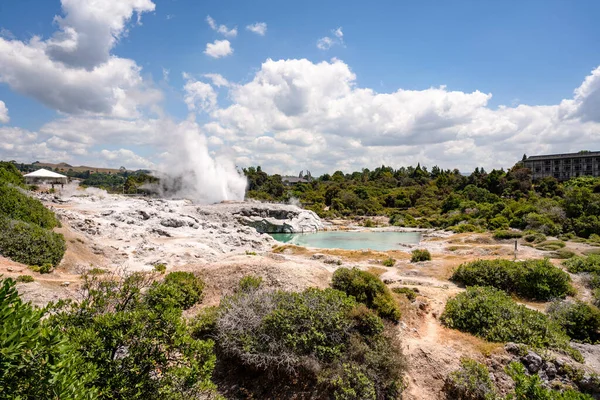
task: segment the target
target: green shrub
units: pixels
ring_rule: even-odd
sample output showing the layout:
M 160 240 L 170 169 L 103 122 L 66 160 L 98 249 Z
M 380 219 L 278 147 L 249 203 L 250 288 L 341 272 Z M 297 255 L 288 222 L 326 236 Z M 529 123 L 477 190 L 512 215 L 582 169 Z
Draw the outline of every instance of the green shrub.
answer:
M 48 209 L 38 200 L 27 195 L 22 189 L 6 185 L 0 183 L 0 215 L 8 219 L 17 220 L 33 224 L 42 228 L 51 229 L 60 225 L 53 212 Z
M 473 224 L 465 223 L 466 224 L 461 224 L 448 227 L 447 229 L 452 231 L 456 233 L 479 232 L 485 232 L 483 231 L 485 230 L 480 227 Z
M 577 256 L 567 260 L 562 263 L 567 269 L 570 273 L 591 272 L 600 273 L 600 255 L 595 254 L 591 254 L 586 256 Z
M 353 364 L 343 364 L 337 374 L 329 378 L 329 383 L 332 387 L 335 400 L 353 400 L 357 399 L 372 400 L 377 400 L 377 393 L 374 382 L 369 377 L 360 366 Z
M 87 274 L 92 275 L 102 275 L 107 273 L 107 270 L 102 268 L 95 267 L 87 271 Z
M 448 301 L 440 319 L 448 327 L 472 334 L 492 342 L 513 342 L 526 344 L 538 348 L 550 348 L 564 350 L 581 361 L 581 355 L 575 350 L 569 347 L 569 339 L 562 327 L 542 313 L 527 308 L 518 304 L 504 292 L 495 288 L 473 286 Z
M 377 225 L 370 219 L 365 219 L 363 222 L 363 226 L 369 228 L 375 227 Z
M 354 298 L 338 290 L 310 288 L 298 293 L 280 291 L 272 292 L 263 290 L 243 291 L 224 298 L 221 304 L 216 323 L 216 339 L 222 353 L 236 364 L 261 372 L 271 379 L 299 379 L 304 382 L 318 382 L 325 393 L 317 398 L 335 398 L 396 399 L 402 390 L 402 375 L 405 365 L 395 331 L 391 326 L 385 327 L 381 319 L 372 311 L 357 303 Z
M 562 326 L 568 335 L 575 340 L 591 343 L 596 343 L 600 337 L 599 331 L 600 329 L 600 310 L 596 307 L 578 300 L 573 302 L 569 301 L 558 301 L 554 302 L 548 307 L 547 312 L 550 319 Z
M 513 239 L 517 239 L 522 237 L 523 233 L 519 231 L 499 230 L 494 233 L 493 237 L 498 240 Z
M 410 301 L 414 301 L 418 295 L 419 292 L 418 289 L 403 287 L 399 287 L 401 288 L 393 288 L 392 291 L 393 292 L 398 294 L 405 295 Z
M 56 305 L 48 323 L 62 331 L 86 362 L 86 369 L 95 375 L 89 387 L 97 387 L 105 399 L 115 399 L 180 400 L 206 398 L 214 398 L 214 385 L 211 381 L 211 375 L 216 359 L 213 349 L 214 343 L 210 340 L 198 340 L 193 338 L 177 302 L 164 302 L 158 303 L 149 300 L 147 296 L 162 291 L 156 290 L 157 286 L 175 286 L 164 282 L 153 282 L 153 274 L 135 273 L 121 279 L 104 279 L 98 276 L 85 275 L 80 301 L 65 301 Z
M 431 256 L 430 252 L 426 249 L 416 249 L 411 252 L 411 262 L 415 263 L 416 262 L 429 261 L 431 260 Z
M 169 273 L 162 282 L 156 282 L 150 287 L 146 296 L 149 304 L 155 307 L 188 309 L 202 300 L 204 287 L 205 285 L 203 281 L 192 273 L 179 271 Z
M 14 220 L 10 220 L 0 217 L 0 254 L 15 261 L 29 265 L 39 265 L 50 264 L 52 267 L 58 265 L 62 258 L 66 249 L 66 244 L 63 236 L 46 229 L 44 229 L 36 225 Z
M 500 400 L 500 397 L 492 380 L 491 380 L 489 371 L 486 366 L 471 359 L 462 359 L 460 368 L 450 373 L 445 380 L 443 389 L 448 400 Z
M 569 275 L 553 265 L 547 259 L 541 260 L 528 260 L 518 262 L 500 259 L 493 260 L 478 260 L 473 262 L 461 264 L 453 273 L 451 280 L 461 283 L 467 286 L 489 286 L 522 296 L 526 298 L 543 301 L 563 297 L 574 292 Z
M 255 276 L 251 275 L 248 275 L 241 278 L 238 284 L 238 290 L 241 291 L 250 291 L 257 290 L 261 285 L 263 280 L 262 277 Z
M 166 264 L 162 263 L 157 263 L 159 264 L 155 264 L 153 268 L 154 268 L 155 271 L 161 273 L 159 274 L 163 274 L 165 273 L 167 268 Z
M 16 278 L 16 282 L 25 283 L 29 283 L 34 281 L 34 279 L 32 276 L 28 275 L 21 275 Z
M 218 316 L 219 308 L 214 306 L 204 308 L 195 316 L 190 324 L 191 334 L 193 338 L 200 339 L 206 339 L 214 337 L 216 333 L 216 325 Z
M 11 184 L 15 186 L 19 186 L 24 187 L 25 185 L 25 180 L 23 176 L 16 167 L 13 163 L 0 161 L 0 184 L 5 183 Z
M 339 290 L 353 297 L 357 300 L 376 312 L 381 317 L 396 322 L 400 319 L 401 313 L 387 286 L 376 276 L 368 272 L 355 268 L 350 269 L 346 268 L 339 268 L 334 273 L 331 286 L 335 289 Z
M 29 266 L 29 270 L 30 269 L 35 272 L 37 272 L 41 274 L 46 274 L 52 272 L 53 268 L 52 264 L 47 263 L 40 266 L 35 265 Z
M 11 279 L 0 280 L 0 350 L 0 399 L 97 399 L 97 391 L 90 383 L 93 378 L 93 371 L 85 368 L 83 358 L 64 334 L 62 328 L 49 326 L 43 320 L 44 310 L 36 309 L 29 303 L 22 302 Z
M 571 389 L 563 391 L 553 390 L 546 388 L 538 374 L 531 375 L 527 374 L 524 365 L 518 362 L 512 362 L 506 369 L 507 373 L 515 383 L 514 392 L 509 395 L 508 399 L 521 400 L 593 400 L 593 397 Z
M 396 264 L 396 260 L 390 257 L 382 261 L 382 265 L 386 267 L 392 267 Z

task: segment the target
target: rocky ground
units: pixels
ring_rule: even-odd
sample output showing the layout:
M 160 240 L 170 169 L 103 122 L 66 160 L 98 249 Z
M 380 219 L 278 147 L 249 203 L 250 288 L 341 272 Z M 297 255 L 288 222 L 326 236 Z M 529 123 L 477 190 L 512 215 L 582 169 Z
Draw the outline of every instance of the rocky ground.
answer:
M 305 248 L 280 244 L 262 231 L 299 232 L 326 228 L 365 229 L 351 223 L 336 221 L 323 224 L 316 215 L 294 206 L 253 203 L 226 203 L 211 205 L 197 205 L 185 200 L 167 200 L 109 195 L 97 190 L 68 192 L 61 196 L 47 195 L 41 199 L 58 214 L 63 225 L 59 230 L 67 239 L 67 252 L 59 268 L 50 274 L 42 275 L 32 272 L 25 266 L 0 257 L 0 275 L 15 277 L 24 274 L 35 276 L 35 282 L 17 285 L 23 297 L 39 305 L 62 298 L 76 296 L 82 273 L 93 268 L 100 268 L 112 271 L 152 270 L 155 264 L 165 264 L 168 270 L 186 270 L 200 273 L 207 284 L 207 295 L 201 307 L 217 304 L 222 295 L 231 292 L 241 277 L 248 274 L 261 276 L 268 287 L 290 290 L 328 286 L 333 272 L 341 266 L 356 266 L 379 275 L 390 287 L 410 287 L 419 289 L 419 297 L 413 302 L 399 296 L 403 312 L 402 322 L 398 326 L 409 365 L 403 399 L 440 399 L 445 376 L 459 366 L 460 358 L 466 356 L 489 364 L 499 387 L 509 387 L 510 381 L 502 371 L 503 365 L 518 357 L 512 348 L 487 342 L 442 326 L 439 319 L 447 299 L 464 290 L 447 280 L 453 269 L 461 263 L 480 258 L 544 258 L 548 253 L 529 247 L 519 246 L 518 253 L 514 253 L 514 241 L 496 241 L 488 234 L 454 234 L 436 231 L 424 231 L 421 243 L 417 246 L 406 245 L 403 249 L 385 252 Z M 589 378 L 592 371 L 600 372 L 600 346 L 580 345 L 587 364 L 581 366 Z M 433 256 L 432 262 L 410 263 L 410 251 L 416 247 L 429 249 Z M 543 360 L 541 367 L 545 374 L 560 376 L 560 367 Z M 587 249 L 586 245 L 568 242 L 567 248 L 578 253 Z M 396 260 L 394 267 L 383 267 L 382 261 L 390 257 Z M 580 282 L 575 281 L 582 299 L 589 295 Z M 526 303 L 530 307 L 544 311 L 545 303 Z M 531 355 L 534 365 L 538 359 Z

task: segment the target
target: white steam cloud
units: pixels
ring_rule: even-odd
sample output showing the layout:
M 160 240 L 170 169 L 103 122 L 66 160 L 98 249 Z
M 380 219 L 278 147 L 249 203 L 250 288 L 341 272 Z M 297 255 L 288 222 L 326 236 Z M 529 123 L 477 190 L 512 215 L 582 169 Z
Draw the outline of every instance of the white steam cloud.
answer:
M 161 195 L 168 197 L 180 197 L 187 198 L 200 203 L 213 203 L 223 201 L 243 201 L 247 182 L 245 177 L 236 167 L 231 158 L 223 156 L 212 156 L 208 149 L 206 138 L 200 131 L 197 124 L 192 121 L 185 121 L 178 125 L 175 134 L 170 136 L 171 140 L 168 153 L 163 154 L 165 161 L 159 165 L 157 175 L 161 181 Z

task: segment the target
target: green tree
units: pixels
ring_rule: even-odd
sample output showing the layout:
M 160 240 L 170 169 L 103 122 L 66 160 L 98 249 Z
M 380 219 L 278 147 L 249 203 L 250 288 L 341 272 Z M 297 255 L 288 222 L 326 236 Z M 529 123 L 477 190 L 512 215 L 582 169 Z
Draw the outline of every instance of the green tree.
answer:
M 33 308 L 29 303 L 23 303 L 15 288 L 15 282 L 10 279 L 0 280 L 0 399 L 96 399 L 97 391 L 93 386 L 94 372 L 85 368 L 83 359 L 64 335 L 59 327 L 50 326 L 41 320 L 46 310 Z

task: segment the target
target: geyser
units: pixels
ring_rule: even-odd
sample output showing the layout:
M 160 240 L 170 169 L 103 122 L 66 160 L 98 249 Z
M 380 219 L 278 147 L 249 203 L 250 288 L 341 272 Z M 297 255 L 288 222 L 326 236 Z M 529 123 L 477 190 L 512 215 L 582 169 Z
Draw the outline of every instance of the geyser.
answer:
M 170 136 L 169 151 L 165 155 L 165 160 L 158 168 L 156 174 L 161 180 L 161 194 L 166 197 L 183 197 L 202 203 L 213 203 L 228 200 L 240 201 L 244 200 L 247 179 L 238 170 L 230 157 L 222 156 L 212 156 L 209 151 L 205 136 L 201 133 L 197 124 L 192 121 L 185 121 L 178 125 L 176 131 Z

